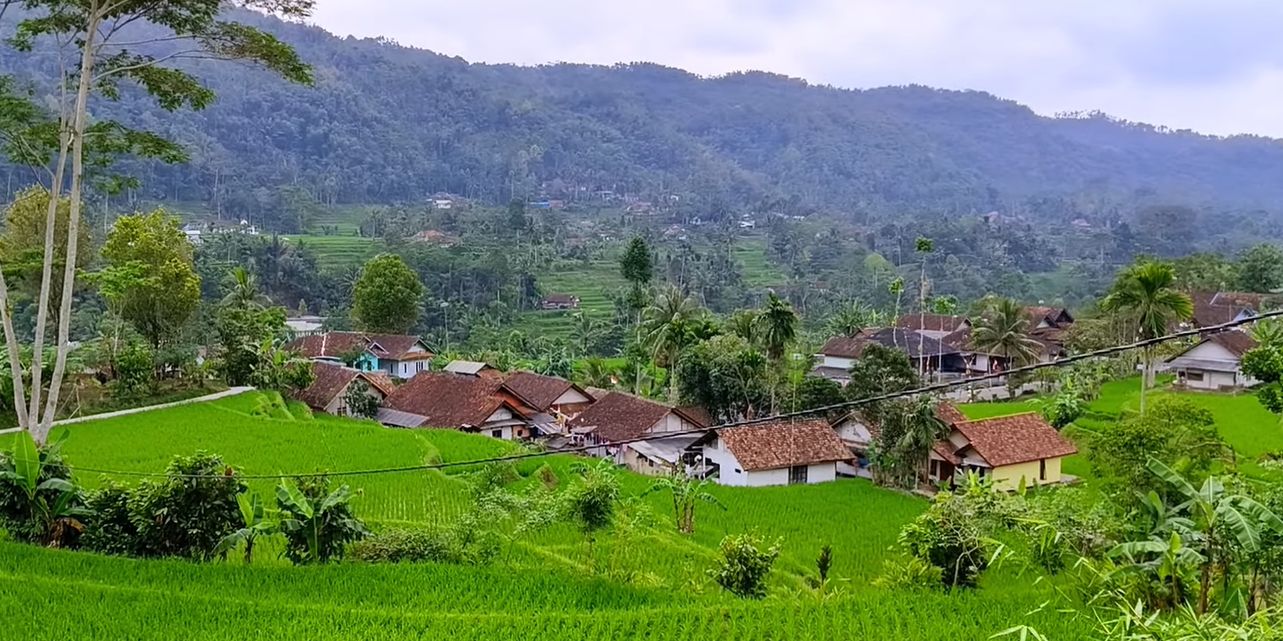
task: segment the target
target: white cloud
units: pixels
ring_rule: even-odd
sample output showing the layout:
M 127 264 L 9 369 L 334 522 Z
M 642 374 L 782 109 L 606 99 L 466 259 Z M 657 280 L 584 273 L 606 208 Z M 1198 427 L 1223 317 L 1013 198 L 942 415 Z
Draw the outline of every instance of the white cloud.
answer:
M 1184 0 L 1085 0 L 1063 3 L 1022 0 L 647 0 L 643 2 L 552 0 L 537 3 L 518 0 L 321 0 L 314 22 L 340 35 L 386 36 L 403 43 L 478 62 L 534 64 L 561 61 L 595 63 L 650 61 L 711 75 L 752 68 L 801 77 L 813 82 L 855 88 L 914 83 L 950 88 L 983 90 L 1027 104 L 1040 113 L 1098 109 L 1129 119 L 1220 134 L 1249 133 L 1283 136 L 1283 41 L 1275 35 L 1283 25 L 1283 4 L 1267 0 L 1226 0 L 1214 3 Z

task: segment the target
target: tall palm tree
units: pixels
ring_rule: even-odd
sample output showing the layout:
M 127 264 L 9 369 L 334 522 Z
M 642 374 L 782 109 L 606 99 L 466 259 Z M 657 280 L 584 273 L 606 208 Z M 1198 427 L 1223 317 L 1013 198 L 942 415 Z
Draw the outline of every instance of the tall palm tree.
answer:
M 1042 348 L 1041 344 L 1029 335 L 1030 326 L 1028 316 L 1023 308 L 1012 299 L 999 298 L 988 302 L 982 315 L 977 319 L 972 331 L 972 343 L 974 347 L 991 355 L 1002 357 L 1007 364 L 1008 368 L 1025 366 L 1037 361 Z M 1016 377 L 1009 375 L 1006 377 L 1009 397 L 1014 399 L 1016 392 Z
M 854 336 L 864 329 L 870 327 L 876 327 L 882 325 L 886 319 L 883 313 L 859 301 L 850 301 L 834 312 L 826 321 L 826 332 L 831 336 Z
M 761 313 L 754 309 L 738 310 L 728 318 L 725 324 L 726 331 L 743 339 L 751 345 L 757 345 L 759 341 L 759 320 Z
M 789 304 L 771 291 L 766 307 L 756 319 L 756 332 L 766 350 L 769 357 L 774 361 L 779 361 L 790 343 L 796 338 L 797 314 Z
M 643 310 L 640 334 L 643 344 L 651 350 L 653 359 L 656 365 L 667 368 L 670 401 L 677 402 L 677 385 L 676 366 L 681 353 L 694 342 L 693 325 L 699 318 L 702 311 L 696 303 L 673 285 L 657 294 L 653 303 Z
M 243 266 L 237 266 L 230 271 L 227 280 L 227 293 L 222 300 L 222 304 L 246 308 L 260 308 L 269 303 L 269 299 L 259 291 L 257 277 Z
M 1177 290 L 1175 271 L 1171 264 L 1151 261 L 1130 267 L 1119 276 L 1101 306 L 1105 311 L 1121 314 L 1130 320 L 1140 339 L 1151 339 L 1164 335 L 1170 326 L 1190 319 L 1194 311 L 1190 296 Z M 1146 406 L 1146 390 L 1152 385 L 1153 371 L 1153 347 L 1146 346 L 1143 350 L 1144 369 L 1141 386 L 1140 409 L 1143 414 Z

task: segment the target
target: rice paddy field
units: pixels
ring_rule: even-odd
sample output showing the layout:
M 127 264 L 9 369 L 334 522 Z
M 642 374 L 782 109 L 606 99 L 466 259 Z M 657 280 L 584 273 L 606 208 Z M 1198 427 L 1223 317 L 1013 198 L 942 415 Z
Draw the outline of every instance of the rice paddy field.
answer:
M 928 640 L 984 639 L 1017 623 L 1029 623 L 1057 641 L 1090 638 L 1074 619 L 1051 608 L 1031 613 L 1053 598 L 1052 586 L 1010 565 L 988 572 L 980 589 L 960 594 L 890 590 L 873 586 L 901 526 L 925 508 L 925 501 L 853 479 L 820 485 L 770 488 L 714 488 L 727 510 L 701 505 L 694 536 L 674 533 L 664 496 L 652 495 L 631 509 L 643 525 L 626 536 L 603 535 L 591 549 L 581 534 L 566 525 L 514 539 L 492 565 L 478 568 L 432 564 L 291 567 L 265 546 L 251 567 L 236 561 L 206 564 L 118 558 L 0 543 L 0 605 L 10 621 L 22 622 L 22 639 L 166 640 L 175 637 L 236 641 L 244 639 L 653 639 L 867 639 Z M 382 468 L 441 461 L 467 461 L 518 450 L 518 445 L 451 431 L 386 429 L 370 423 L 312 415 L 296 405 L 264 412 L 261 394 L 250 393 L 217 401 L 75 425 L 64 452 L 84 485 L 102 483 L 103 474 L 84 469 L 159 472 L 173 455 L 205 450 L 218 453 L 247 475 Z M 373 526 L 449 523 L 467 507 L 466 467 L 437 471 L 344 477 L 360 493 L 354 509 Z M 725 594 L 705 576 L 723 535 L 750 531 L 783 545 L 766 600 L 746 603 Z M 561 455 L 524 461 L 517 470 L 532 482 L 551 473 L 565 483 L 577 458 Z M 823 595 L 807 586 L 819 548 L 831 544 L 835 558 L 830 587 Z M 625 496 L 639 496 L 650 484 L 644 477 L 621 472 Z M 251 491 L 270 492 L 273 481 L 252 481 Z M 601 559 L 611 559 L 612 571 L 601 570 Z

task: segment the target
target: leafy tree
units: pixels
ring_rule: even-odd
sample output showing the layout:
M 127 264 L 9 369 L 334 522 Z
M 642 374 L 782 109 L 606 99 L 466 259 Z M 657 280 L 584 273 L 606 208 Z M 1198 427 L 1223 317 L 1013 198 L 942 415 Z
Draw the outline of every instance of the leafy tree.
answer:
M 130 501 L 131 518 L 138 533 L 138 553 L 143 556 L 178 557 L 207 560 L 213 556 L 220 541 L 238 528 L 241 518 L 237 497 L 247 489 L 234 470 L 225 464 L 219 456 L 203 452 L 187 457 L 175 457 L 166 469 L 166 478 L 160 481 L 146 481 L 136 489 Z
M 674 514 L 674 521 L 677 532 L 685 534 L 693 534 L 695 530 L 695 513 L 698 503 L 708 503 L 726 510 L 726 506 L 714 495 L 707 490 L 713 484 L 706 479 L 696 479 L 679 472 L 674 473 L 657 479 L 643 495 L 659 492 L 666 492 L 671 495 Z
M 270 304 L 270 299 L 259 290 L 257 277 L 243 266 L 236 266 L 229 272 L 225 286 L 226 293 L 222 300 L 222 305 L 247 309 L 260 309 Z
M 1283 287 L 1283 250 L 1275 244 L 1263 243 L 1252 247 L 1241 254 L 1238 261 L 1238 286 L 1242 291 L 1267 293 L 1274 292 Z
M 725 324 L 726 333 L 738 336 L 751 345 L 760 345 L 759 337 L 761 312 L 755 309 L 737 310 L 728 318 Z
M 757 599 L 765 598 L 767 591 L 766 580 L 780 552 L 779 541 L 763 551 L 761 541 L 751 533 L 725 536 L 719 547 L 720 556 L 715 567 L 708 572 L 717 584 L 740 598 Z
M 176 336 L 195 311 L 200 302 L 200 283 L 193 264 L 192 248 L 176 221 L 161 209 L 148 214 L 138 214 L 119 218 L 108 235 L 102 254 L 112 269 L 133 269 L 140 277 L 121 291 L 119 303 L 122 317 L 133 325 L 153 348 L 158 348 Z
M 852 301 L 843 305 L 827 318 L 825 325 L 825 332 L 831 336 L 854 336 L 866 328 L 884 325 L 886 320 L 885 315 L 877 310 L 859 301 Z
M 927 511 L 902 528 L 898 540 L 899 544 L 910 556 L 923 560 L 941 570 L 940 577 L 946 587 L 976 587 L 980 576 L 988 568 L 991 553 L 998 544 L 989 533 L 996 523 L 1005 522 L 1005 511 L 992 486 L 972 476 L 968 478 L 967 488 L 959 492 L 942 492 L 937 494 Z
M 775 293 L 771 292 L 768 297 L 767 305 L 757 319 L 757 332 L 761 337 L 762 342 L 771 360 L 778 362 L 783 356 L 786 349 L 795 339 L 798 320 L 797 314 L 788 303 L 779 298 Z
M 66 470 L 61 457 L 61 445 L 68 435 L 64 429 L 59 438 L 40 449 L 29 433 L 24 432 L 17 435 L 9 453 L 0 456 L 0 524 L 16 538 L 52 547 L 66 547 L 74 544 L 82 531 L 88 513 L 84 508 L 81 494 L 74 484 L 62 475 Z
M 913 389 L 920 386 L 920 378 L 904 352 L 875 343 L 867 344 L 850 370 L 850 381 L 846 387 L 847 398 L 851 400 L 861 400 Z M 861 408 L 872 415 L 878 414 L 880 404 L 869 404 Z
M 1185 291 L 1219 291 L 1232 288 L 1240 279 L 1237 265 L 1227 260 L 1219 254 L 1207 253 L 1196 253 L 1176 259 L 1172 262 L 1178 284 Z
M 670 368 L 670 376 L 678 381 L 679 397 L 685 402 L 703 407 L 719 420 L 729 421 L 755 416 L 765 408 L 770 398 L 768 363 L 761 353 L 737 336 L 718 336 L 686 349 L 675 366 Z
M 587 537 L 590 547 L 595 541 L 597 534 L 610 526 L 614 517 L 621 490 L 619 481 L 610 462 L 605 459 L 594 465 L 583 465 L 578 468 L 579 479 L 567 491 L 565 497 L 565 507 L 567 515 Z
M 275 532 L 276 524 L 264 520 L 264 508 L 258 493 L 247 496 L 243 494 L 237 496 L 243 526 L 223 538 L 215 549 L 213 555 L 218 556 L 224 555 L 229 551 L 240 545 L 244 545 L 244 561 L 246 565 L 252 564 L 254 547 L 260 536 L 269 535 Z
M 371 419 L 376 418 L 380 404 L 378 398 L 371 394 L 368 385 L 362 380 L 358 378 L 350 384 L 344 395 L 343 400 L 349 414 L 356 417 Z
M 350 503 L 353 494 L 346 484 L 331 492 L 328 478 L 320 476 L 298 478 L 292 484 L 282 480 L 276 491 L 277 504 L 281 517 L 278 530 L 287 538 L 285 556 L 297 565 L 325 563 L 342 558 L 346 544 L 366 538 L 369 533 L 365 526 L 352 512 Z
M 36 300 L 40 295 L 46 215 L 49 208 L 50 192 L 42 186 L 34 186 L 17 193 L 4 215 L 4 229 L 0 236 L 0 261 L 16 290 L 30 300 Z M 60 271 L 65 266 L 70 204 L 65 198 L 58 203 L 55 223 L 53 268 Z M 50 281 L 49 312 L 56 320 L 58 311 L 54 302 L 61 300 L 61 283 Z M 80 226 L 78 244 L 86 248 L 91 247 L 92 236 L 90 227 Z M 77 253 L 77 268 L 83 270 L 94 256 L 91 251 Z
M 1224 457 L 1228 449 L 1216 430 L 1214 418 L 1208 410 L 1188 400 L 1177 397 L 1164 396 L 1155 400 L 1148 413 L 1114 423 L 1092 436 L 1089 457 L 1098 475 L 1107 479 L 1110 485 L 1118 490 L 1117 496 L 1123 501 L 1151 490 L 1162 492 L 1164 487 L 1149 469 L 1149 460 L 1156 460 L 1174 468 L 1184 476 L 1197 479 L 1207 474 L 1214 462 Z
M 255 367 L 250 378 L 251 384 L 260 389 L 277 391 L 283 393 L 290 393 L 305 389 L 314 382 L 315 376 L 311 361 L 279 346 L 271 340 L 266 340 L 259 346 Z
M 653 262 L 650 249 L 645 240 L 639 236 L 635 236 L 629 243 L 620 259 L 621 275 L 636 289 L 646 288 L 653 278 Z
M 1102 310 L 1124 314 L 1141 339 L 1151 339 L 1164 335 L 1170 326 L 1187 320 L 1192 316 L 1193 308 L 1189 295 L 1177 290 L 1174 270 L 1170 264 L 1150 261 L 1137 264 L 1123 271 L 1118 277 L 1110 291 L 1101 304 Z M 1143 349 L 1145 371 L 1142 380 L 1140 403 L 1142 414 L 1145 410 L 1147 389 L 1152 385 L 1153 371 L 1153 348 L 1148 346 Z
M 246 25 L 220 20 L 222 0 L 171 0 L 151 2 L 32 0 L 21 3 L 25 11 L 10 42 L 19 51 L 30 54 L 39 40 L 56 42 L 58 69 L 49 92 L 55 115 L 49 116 L 5 87 L 0 96 L 6 104 L 0 126 L 8 143 L 4 152 L 17 162 L 42 169 L 56 197 L 49 199 L 40 292 L 34 338 L 30 405 L 17 401 L 19 426 L 31 431 L 38 443 L 45 440 L 53 423 L 69 351 L 74 281 L 79 258 L 80 223 L 86 182 L 118 155 L 129 154 L 175 162 L 186 157 L 175 145 L 152 133 L 134 130 L 113 121 L 91 122 L 90 97 L 94 92 L 109 100 L 120 100 L 123 83 L 138 85 L 164 109 L 172 111 L 186 105 L 199 110 L 211 103 L 214 93 L 177 65 L 185 59 L 253 61 L 298 82 L 311 82 L 310 71 L 287 46 L 273 36 Z M 69 210 L 60 305 L 57 312 L 57 352 L 43 411 L 41 393 L 44 388 L 42 360 L 54 271 L 56 213 L 63 185 L 68 185 Z M 271 13 L 298 18 L 310 15 L 312 0 L 238 0 L 230 4 L 262 9 Z M 16 356 L 19 347 L 6 306 L 0 306 L 11 366 L 15 398 L 25 399 L 23 377 Z M 140 21 L 161 27 L 164 35 L 136 40 L 135 30 L 121 28 Z M 110 192 L 135 183 L 110 175 L 98 185 Z M 8 299 L 7 284 L 0 277 L 0 300 Z M 186 288 L 174 292 L 182 306 Z
M 977 320 L 972 330 L 972 343 L 974 347 L 991 355 L 1003 358 L 1008 367 L 1020 367 L 1036 362 L 1042 350 L 1041 344 L 1030 336 L 1028 315 L 1020 305 L 1011 299 L 988 300 L 983 312 Z M 1017 376 L 1008 374 L 1006 378 L 1009 398 L 1015 398 L 1020 381 Z
M 937 416 L 935 410 L 937 401 L 929 396 L 923 396 L 912 399 L 898 399 L 881 404 L 876 414 L 879 430 L 870 455 L 875 478 L 878 483 L 909 489 L 916 489 L 919 481 L 924 476 L 932 445 L 948 435 L 948 428 Z
M 249 385 L 257 376 L 265 353 L 262 346 L 269 345 L 283 337 L 285 330 L 285 315 L 281 308 L 257 308 L 235 304 L 220 305 L 215 317 L 214 326 L 220 345 L 220 371 L 229 386 Z
M 1264 407 L 1275 414 L 1283 414 L 1283 335 L 1275 336 L 1277 325 L 1268 319 L 1257 324 L 1260 331 L 1254 333 L 1259 342 L 1258 346 L 1245 353 L 1241 361 L 1241 368 L 1244 373 L 1260 382 L 1256 389 L 1257 398 Z
M 391 254 L 382 254 L 366 263 L 354 288 L 352 314 L 358 325 L 364 331 L 398 334 L 404 334 L 410 331 L 418 321 L 425 289 L 415 272 L 409 268 L 401 257 Z
M 815 376 L 806 376 L 797 384 L 792 411 L 806 411 L 842 403 L 846 400 L 843 388 L 839 383 L 826 378 Z M 842 410 L 835 412 L 840 414 Z

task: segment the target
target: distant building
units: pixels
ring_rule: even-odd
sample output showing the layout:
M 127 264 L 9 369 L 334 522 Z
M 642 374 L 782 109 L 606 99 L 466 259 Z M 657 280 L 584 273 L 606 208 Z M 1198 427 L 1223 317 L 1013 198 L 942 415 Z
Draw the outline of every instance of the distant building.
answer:
M 548 295 L 541 301 L 540 305 L 541 309 L 548 310 L 559 310 L 578 309 L 580 306 L 580 298 L 571 294 L 559 293 L 553 293 Z
M 501 377 L 502 373 L 495 368 L 486 363 L 482 362 L 461 360 L 453 360 L 445 366 L 444 371 L 451 373 L 469 376 L 478 376 Z
M 900 328 L 866 329 L 855 336 L 837 336 L 829 339 L 816 356 L 816 364 L 810 375 L 828 378 L 844 385 L 850 381 L 849 372 L 868 345 L 876 343 L 905 353 L 917 371 L 949 375 L 960 375 L 968 371 L 969 364 L 959 348 L 930 336 L 925 332 Z
M 286 348 L 310 359 L 334 362 L 348 362 L 363 371 L 382 371 L 396 378 L 407 379 L 427 369 L 434 355 L 422 340 L 415 336 L 335 331 L 300 337 L 287 344 Z
M 685 432 L 709 426 L 707 414 L 682 408 L 673 408 L 657 402 L 620 392 L 611 392 L 600 397 L 589 407 L 569 422 L 570 433 L 587 445 L 599 446 L 594 453 L 599 456 L 610 457 L 636 471 L 642 471 L 646 464 L 638 459 L 639 453 L 624 442 L 638 437 L 675 432 Z
M 351 414 L 346 404 L 346 396 L 353 383 L 359 380 L 366 383 L 367 394 L 376 398 L 380 403 L 396 388 L 389 378 L 381 373 L 364 371 L 325 361 L 312 362 L 314 381 L 309 387 L 295 394 L 295 398 L 307 404 L 311 409 L 338 416 L 347 416 Z
M 380 422 L 397 427 L 447 428 L 478 433 L 506 440 L 519 440 L 531 437 L 530 422 L 537 412 L 505 389 L 501 378 L 463 375 L 446 372 L 423 372 L 399 387 L 387 398 L 379 416 Z
M 935 482 L 956 483 L 970 473 L 990 478 L 999 489 L 1013 490 L 1021 486 L 1058 484 L 1070 480 L 1062 474 L 1063 458 L 1077 453 L 1077 448 L 1035 412 L 1009 416 L 953 422 L 949 436 L 935 445 L 929 458 L 929 479 Z
M 1241 367 L 1242 356 L 1259 344 L 1244 331 L 1232 330 L 1211 334 L 1195 345 L 1166 360 L 1167 369 L 1176 374 L 1176 385 L 1191 389 L 1219 391 L 1237 390 L 1255 385 L 1259 382 L 1243 373 Z
M 461 244 L 461 240 L 459 237 L 440 230 L 432 229 L 418 232 L 410 238 L 410 241 L 428 244 L 432 244 L 444 247 L 452 247 Z
M 287 318 L 285 323 L 291 339 L 296 339 L 323 333 L 323 328 L 326 318 L 319 316 L 297 316 L 299 317 Z
M 1192 320 L 1194 327 L 1203 328 L 1254 317 L 1266 309 L 1271 297 L 1265 294 L 1238 292 L 1194 292 L 1190 295 L 1194 306 Z

